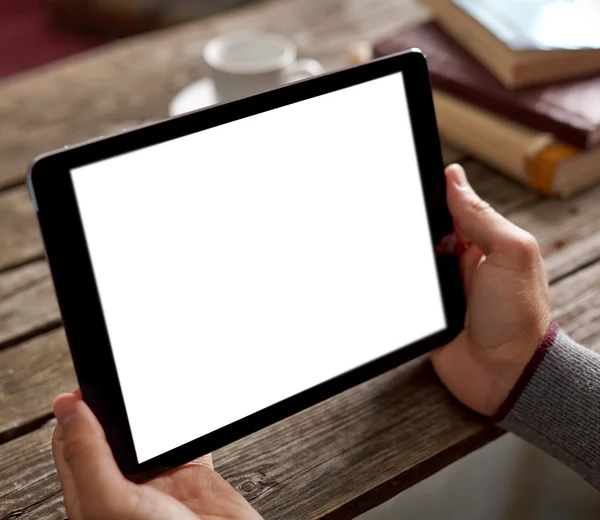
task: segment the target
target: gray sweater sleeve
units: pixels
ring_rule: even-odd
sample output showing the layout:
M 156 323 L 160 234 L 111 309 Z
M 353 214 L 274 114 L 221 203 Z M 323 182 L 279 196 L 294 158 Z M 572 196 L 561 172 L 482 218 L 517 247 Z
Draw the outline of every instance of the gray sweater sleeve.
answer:
M 493 419 L 503 428 L 534 444 L 573 469 L 595 487 L 600 490 L 600 356 L 570 339 L 557 325 L 553 324 L 543 342 L 537 350 L 507 400 Z

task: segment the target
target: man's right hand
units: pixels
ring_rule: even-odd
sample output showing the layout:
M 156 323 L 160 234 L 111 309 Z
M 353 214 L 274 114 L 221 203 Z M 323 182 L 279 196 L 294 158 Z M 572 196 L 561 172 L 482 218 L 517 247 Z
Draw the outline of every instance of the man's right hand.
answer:
M 56 399 L 53 409 L 58 422 L 53 439 L 53 453 L 63 491 L 65 505 L 69 518 L 73 520 L 94 520 L 99 519 L 128 520 L 262 520 L 260 516 L 238 492 L 214 471 L 210 455 L 175 469 L 139 486 L 127 480 L 118 468 L 101 426 L 92 412 L 82 399 L 79 390 L 72 394 L 63 394 Z
M 552 321 L 545 270 L 537 242 L 533 236 L 510 222 L 495 211 L 473 191 L 461 166 L 453 165 L 446 169 L 448 206 L 454 220 L 461 263 L 461 267 L 467 303 L 467 314 L 464 329 L 454 341 L 432 353 L 432 362 L 439 377 L 454 396 L 470 408 L 484 415 L 493 416 L 508 396 L 538 346 L 542 341 Z

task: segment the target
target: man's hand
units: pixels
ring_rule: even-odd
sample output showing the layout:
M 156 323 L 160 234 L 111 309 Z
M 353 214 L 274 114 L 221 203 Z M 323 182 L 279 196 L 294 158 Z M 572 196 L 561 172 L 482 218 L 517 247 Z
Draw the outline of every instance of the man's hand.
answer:
M 543 339 L 551 323 L 551 314 L 545 270 L 536 240 L 528 233 L 514 225 L 496 212 L 473 191 L 467 180 L 463 169 L 457 164 L 446 169 L 448 203 L 455 225 L 467 304 L 467 315 L 464 329 L 454 341 L 432 353 L 433 365 L 439 377 L 456 398 L 475 411 L 491 417 L 507 397 L 537 347 Z
M 74 394 L 63 394 L 56 399 L 53 409 L 58 421 L 53 440 L 53 453 L 61 482 L 68 516 L 72 520 L 174 520 L 213 520 L 226 519 L 261 520 L 260 516 L 241 495 L 214 471 L 210 456 L 185 465 L 142 485 L 137 485 L 127 480 L 120 472 L 107 443 L 101 426 L 89 408 L 83 401 L 77 390 Z

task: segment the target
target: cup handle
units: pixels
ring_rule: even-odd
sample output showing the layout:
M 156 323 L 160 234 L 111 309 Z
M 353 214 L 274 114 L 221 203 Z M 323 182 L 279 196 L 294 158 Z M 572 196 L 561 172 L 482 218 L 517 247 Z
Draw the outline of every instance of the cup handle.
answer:
M 288 67 L 285 72 L 285 83 L 289 83 L 321 74 L 324 70 L 322 66 L 317 60 L 311 59 L 298 59 Z

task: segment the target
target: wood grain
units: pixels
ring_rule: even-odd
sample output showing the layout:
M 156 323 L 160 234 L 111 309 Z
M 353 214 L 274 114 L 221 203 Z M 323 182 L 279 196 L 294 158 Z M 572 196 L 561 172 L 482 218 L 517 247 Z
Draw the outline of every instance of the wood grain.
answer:
M 43 248 L 36 217 L 26 188 L 23 186 L 0 193 L 0 271 L 12 266 L 18 265 L 36 258 L 41 258 L 43 254 Z
M 53 420 L 41 429 L 0 446 L 0 460 L 2 464 L 0 475 L 0 519 L 9 520 L 35 517 L 55 520 L 65 518 L 60 484 L 54 468 L 51 450 L 51 437 L 54 425 Z
M 64 331 L 60 329 L 44 334 L 17 346 L 0 351 L 0 443 L 17 436 L 26 431 L 30 431 L 49 418 L 54 397 L 60 393 L 73 391 L 77 384 Z
M 498 431 L 454 401 L 438 382 L 427 359 L 418 359 L 222 449 L 215 453 L 216 469 L 268 519 L 350 518 L 378 504 L 498 435 Z M 60 502 L 56 497 L 56 480 L 52 477 L 49 428 L 45 428 L 0 446 L 0 460 L 7 460 L 0 475 L 0 519 L 26 507 L 35 496 L 40 518 L 63 518 Z M 556 319 L 567 332 L 587 346 L 600 352 L 600 264 L 595 264 L 552 286 L 551 293 Z M 57 341 L 58 350 L 64 343 Z M 19 487 L 13 484 L 18 477 Z
M 551 288 L 551 296 L 554 309 L 554 315 L 556 320 L 571 337 L 587 347 L 600 353 L 600 263 L 595 263 L 589 267 L 581 270 L 561 281 Z
M 597 260 L 600 256 L 600 185 L 568 200 L 545 199 L 536 205 L 511 213 L 510 219 L 518 225 L 532 232 L 538 240 L 544 258 L 550 279 L 556 279 L 565 275 L 581 266 Z
M 28 265 L 10 270 L 0 274 L 0 349 L 9 346 L 41 332 L 54 328 L 60 324 L 60 315 L 48 268 L 45 261 L 38 261 Z

